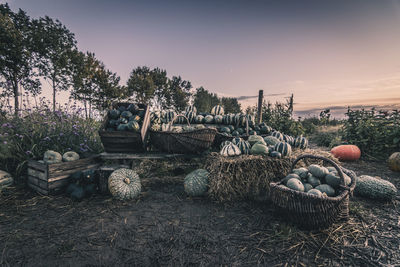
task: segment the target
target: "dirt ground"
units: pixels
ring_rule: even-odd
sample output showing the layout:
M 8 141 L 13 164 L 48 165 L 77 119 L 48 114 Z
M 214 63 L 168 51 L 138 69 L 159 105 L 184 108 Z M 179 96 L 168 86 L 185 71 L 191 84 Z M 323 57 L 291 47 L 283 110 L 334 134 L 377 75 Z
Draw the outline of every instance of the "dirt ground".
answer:
M 207 266 L 400 266 L 400 211 L 398 200 L 388 203 L 355 197 L 351 199 L 349 221 L 336 224 L 323 231 L 305 231 L 285 222 L 275 214 L 271 203 L 247 202 L 224 204 L 214 202 L 207 198 L 189 198 L 185 194 L 181 183 L 146 186 L 140 200 L 125 202 L 115 201 L 110 196 L 98 195 L 80 202 L 74 202 L 65 196 L 48 197 L 40 196 L 26 188 L 10 188 L 0 193 L 0 265 L 8 266 Z M 400 173 L 395 173 L 388 170 L 385 163 L 360 161 L 355 163 L 347 163 L 343 165 L 359 174 L 377 175 L 389 180 L 400 189 Z

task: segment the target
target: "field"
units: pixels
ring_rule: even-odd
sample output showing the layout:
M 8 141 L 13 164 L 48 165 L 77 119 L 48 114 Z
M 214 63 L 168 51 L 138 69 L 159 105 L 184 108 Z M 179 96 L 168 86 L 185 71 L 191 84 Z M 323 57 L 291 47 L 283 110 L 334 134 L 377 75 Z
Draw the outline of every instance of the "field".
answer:
M 188 198 L 184 192 L 181 182 L 173 183 L 147 183 L 138 201 L 122 202 L 114 200 L 109 196 L 98 195 L 80 202 L 74 202 L 65 196 L 49 197 L 40 196 L 24 188 L 12 188 L 2 191 L 0 197 L 0 264 L 7 266 L 25 265 L 30 266 L 49 265 L 76 266 L 110 265 L 135 266 L 161 265 L 166 266 L 214 266 L 218 265 L 239 266 L 311 266 L 315 265 L 334 266 L 394 266 L 400 262 L 400 210 L 397 201 L 386 203 L 356 197 L 352 198 L 350 209 L 350 220 L 342 224 L 336 224 L 324 231 L 302 231 L 277 217 L 270 203 L 240 202 L 225 204 L 217 203 L 205 198 Z M 400 188 L 400 173 L 390 172 L 382 162 L 360 162 L 343 164 L 360 174 L 378 175 L 391 181 Z

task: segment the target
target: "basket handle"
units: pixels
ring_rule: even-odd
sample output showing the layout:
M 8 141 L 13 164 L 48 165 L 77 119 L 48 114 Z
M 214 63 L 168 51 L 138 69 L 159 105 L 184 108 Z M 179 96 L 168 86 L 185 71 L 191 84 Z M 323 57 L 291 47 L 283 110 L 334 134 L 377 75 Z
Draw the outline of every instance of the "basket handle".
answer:
M 314 159 L 322 160 L 332 165 L 337 171 L 341 180 L 341 187 L 347 190 L 351 189 L 349 187 L 345 185 L 344 174 L 341 168 L 335 162 L 330 159 L 326 158 L 322 156 L 318 156 L 309 154 L 305 154 L 298 157 L 292 164 L 291 171 L 289 172 L 292 172 L 296 165 L 300 160 L 307 159 L 307 158 Z
M 188 119 L 185 115 L 180 114 L 174 117 L 174 118 L 170 123 L 170 125 L 172 125 L 178 117 L 182 117 L 186 119 L 188 126 L 190 126 L 190 123 Z

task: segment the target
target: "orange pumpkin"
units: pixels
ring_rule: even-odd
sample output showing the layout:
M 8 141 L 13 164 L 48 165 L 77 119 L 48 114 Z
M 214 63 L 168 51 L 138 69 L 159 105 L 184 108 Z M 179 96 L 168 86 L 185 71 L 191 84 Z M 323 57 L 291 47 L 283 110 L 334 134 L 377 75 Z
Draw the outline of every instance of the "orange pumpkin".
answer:
M 341 146 L 337 146 L 331 149 L 331 153 L 340 160 L 343 161 L 352 161 L 357 160 L 360 158 L 361 154 L 361 152 L 359 148 L 355 145 L 339 145 Z
M 395 152 L 389 157 L 388 162 L 389 168 L 393 171 L 400 171 L 400 152 Z

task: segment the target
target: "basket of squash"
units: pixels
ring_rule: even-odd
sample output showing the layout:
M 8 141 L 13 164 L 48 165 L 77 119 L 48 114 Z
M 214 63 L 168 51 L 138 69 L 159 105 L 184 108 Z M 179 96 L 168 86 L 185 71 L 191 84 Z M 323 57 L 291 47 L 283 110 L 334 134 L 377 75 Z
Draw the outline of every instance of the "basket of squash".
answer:
M 338 166 L 334 161 L 324 157 L 312 155 L 301 155 L 293 162 L 290 174 L 279 182 L 274 182 L 270 183 L 270 196 L 277 212 L 290 221 L 297 224 L 302 228 L 315 229 L 325 228 L 337 221 L 348 218 L 349 212 L 349 199 L 353 192 L 356 184 L 356 176 L 354 172 Z M 322 165 L 312 164 L 307 167 L 296 168 L 296 165 L 303 160 L 307 163 L 308 159 L 315 160 L 322 160 L 324 163 L 332 166 L 326 167 Z

